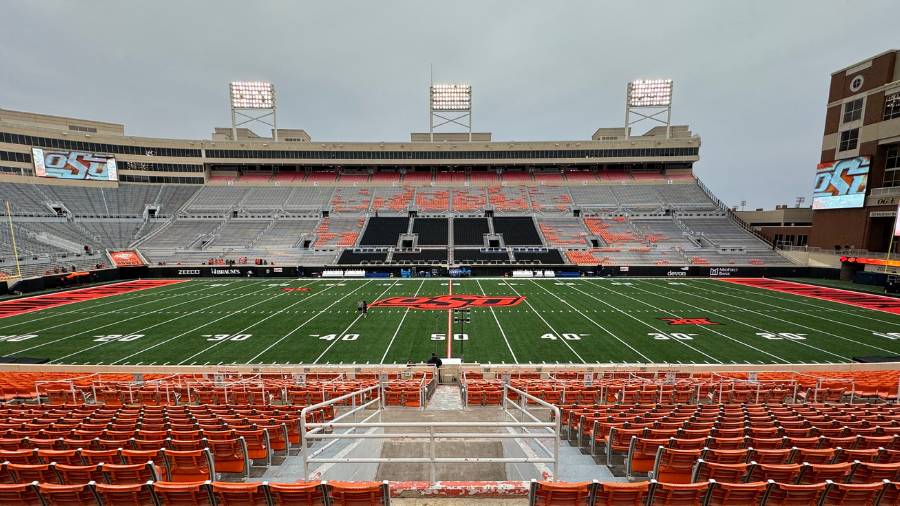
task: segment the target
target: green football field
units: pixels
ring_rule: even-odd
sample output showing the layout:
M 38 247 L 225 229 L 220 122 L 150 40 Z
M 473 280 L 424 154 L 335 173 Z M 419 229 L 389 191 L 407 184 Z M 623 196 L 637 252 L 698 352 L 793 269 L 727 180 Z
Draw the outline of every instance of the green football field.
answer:
M 452 354 L 469 363 L 582 363 L 765 364 L 850 362 L 854 357 L 900 355 L 900 315 L 708 279 L 507 279 L 486 278 L 453 281 L 453 294 L 525 297 L 516 306 L 471 308 L 468 323 L 453 326 Z M 297 279 L 202 279 L 56 307 L 0 319 L 0 355 L 41 359 L 60 364 L 157 365 L 400 363 L 425 361 L 433 352 L 446 356 L 448 311 L 372 306 L 365 316 L 357 314 L 357 302 L 405 296 L 429 297 L 448 294 L 447 279 Z

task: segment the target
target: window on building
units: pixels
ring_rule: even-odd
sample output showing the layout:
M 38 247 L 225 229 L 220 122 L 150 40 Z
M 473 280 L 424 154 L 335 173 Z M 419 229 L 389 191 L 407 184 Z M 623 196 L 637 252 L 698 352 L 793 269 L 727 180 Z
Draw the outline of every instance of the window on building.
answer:
M 839 151 L 845 151 L 849 150 L 856 149 L 858 141 L 859 128 L 855 128 L 841 132 L 840 142 L 839 147 Z
M 847 123 L 861 119 L 863 104 L 863 99 L 859 98 L 846 103 L 844 106 L 843 123 Z
M 895 118 L 900 117 L 900 92 L 885 96 L 884 120 L 894 119 Z
M 890 187 L 900 186 L 900 146 L 893 146 L 887 149 L 886 156 L 885 170 L 883 186 Z

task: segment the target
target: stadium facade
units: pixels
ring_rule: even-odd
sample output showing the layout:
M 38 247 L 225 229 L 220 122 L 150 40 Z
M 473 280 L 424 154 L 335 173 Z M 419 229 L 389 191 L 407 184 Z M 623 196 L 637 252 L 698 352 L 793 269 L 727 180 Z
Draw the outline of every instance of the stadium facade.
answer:
M 630 265 L 663 269 L 718 266 L 773 267 L 792 265 L 740 221 L 692 175 L 692 166 L 699 158 L 700 138 L 686 126 L 657 126 L 640 135 L 631 135 L 630 128 L 599 128 L 590 139 L 536 142 L 492 141 L 490 133 L 412 133 L 409 142 L 316 142 L 303 130 L 279 129 L 268 139 L 243 128 L 215 128 L 211 139 L 162 139 L 125 135 L 125 125 L 0 109 L 0 182 L 12 217 L 1 241 L 5 248 L 0 266 L 7 276 L 26 276 L 111 266 L 110 250 L 137 249 L 148 264 L 160 266 L 259 265 L 285 267 L 373 266 L 494 267 L 492 274 L 509 273 L 512 266 L 607 268 L 627 272 Z
M 831 250 L 858 248 L 878 252 L 887 252 L 892 237 L 897 206 L 900 201 L 900 66 L 898 50 L 888 50 L 836 71 L 831 74 L 817 184 L 813 205 L 813 223 L 809 241 L 810 246 Z M 835 168 L 842 164 L 846 167 L 829 186 Z M 857 175 L 851 175 L 848 171 L 857 171 Z M 869 174 L 867 182 L 863 173 Z

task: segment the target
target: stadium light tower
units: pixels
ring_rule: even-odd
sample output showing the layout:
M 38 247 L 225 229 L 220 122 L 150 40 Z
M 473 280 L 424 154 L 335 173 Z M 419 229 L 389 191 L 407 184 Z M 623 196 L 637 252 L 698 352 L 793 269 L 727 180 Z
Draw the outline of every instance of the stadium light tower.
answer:
M 268 82 L 260 81 L 238 81 L 230 83 L 230 99 L 232 126 L 232 139 L 237 141 L 237 127 L 243 125 L 254 122 L 259 122 L 272 127 L 274 141 L 278 141 L 278 134 L 276 118 L 276 105 L 274 84 Z
M 466 128 L 468 132 L 468 141 L 472 142 L 472 115 L 471 86 L 467 84 L 435 84 L 431 83 L 429 93 L 429 128 L 430 142 L 434 142 L 434 129 L 445 125 L 454 124 Z M 467 118 L 467 123 L 462 122 Z M 438 121 L 434 122 L 436 117 Z
M 670 137 L 671 112 L 673 81 L 669 79 L 653 79 L 651 80 L 636 80 L 628 83 L 627 88 L 625 123 L 626 138 L 630 137 L 630 126 L 645 120 L 654 121 L 666 125 L 666 138 Z M 632 116 L 636 115 L 637 119 L 632 120 Z M 661 119 L 664 114 L 666 119 Z

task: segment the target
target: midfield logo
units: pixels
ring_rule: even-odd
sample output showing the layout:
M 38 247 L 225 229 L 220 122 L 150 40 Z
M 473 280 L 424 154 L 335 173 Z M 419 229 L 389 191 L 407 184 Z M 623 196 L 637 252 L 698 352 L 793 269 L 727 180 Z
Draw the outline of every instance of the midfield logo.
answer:
M 446 310 L 473 307 L 507 307 L 517 305 L 524 300 L 525 296 L 488 296 L 466 295 L 444 295 L 429 297 L 393 297 L 373 302 L 369 307 L 403 307 L 422 310 Z
M 719 323 L 710 321 L 708 318 L 657 318 L 659 319 L 668 322 L 669 325 L 719 325 Z

